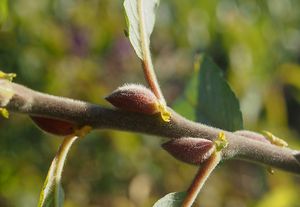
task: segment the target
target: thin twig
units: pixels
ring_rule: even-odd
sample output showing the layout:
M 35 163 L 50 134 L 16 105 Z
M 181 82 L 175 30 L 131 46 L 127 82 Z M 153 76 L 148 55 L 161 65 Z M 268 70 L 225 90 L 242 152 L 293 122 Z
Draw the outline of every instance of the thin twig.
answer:
M 59 205 L 59 197 L 60 192 L 59 190 L 61 183 L 61 178 L 63 169 L 66 159 L 68 153 L 73 143 L 80 137 L 72 135 L 71 135 L 66 137 L 65 138 L 59 149 L 56 157 L 54 158 L 57 159 L 57 160 L 55 176 L 55 181 L 56 185 L 55 186 L 55 206 L 58 207 Z
M 183 202 L 182 207 L 189 207 L 193 204 L 204 184 L 212 172 L 221 160 L 221 156 L 219 152 L 216 152 L 212 154 L 212 155 L 199 169 L 194 179 L 187 192 L 187 194 Z
M 149 46 L 150 45 L 147 37 L 144 19 L 145 19 L 143 11 L 143 0 L 139 0 L 137 1 L 138 9 L 138 13 L 140 22 L 139 26 L 141 38 L 141 46 L 143 58 L 142 59 L 142 64 L 145 78 L 148 83 L 150 88 L 157 98 L 165 105 L 166 103 L 158 82 L 153 65 Z
M 38 206 L 40 207 L 44 206 L 45 203 L 52 191 L 54 194 L 54 205 L 55 207 L 59 207 L 60 205 L 59 195 L 60 193 L 61 178 L 64 165 L 68 153 L 74 141 L 79 137 L 75 135 L 70 135 L 66 137 L 65 137 L 61 145 L 60 146 L 58 151 L 50 166 L 46 180 L 42 191 L 41 190 L 40 200 Z

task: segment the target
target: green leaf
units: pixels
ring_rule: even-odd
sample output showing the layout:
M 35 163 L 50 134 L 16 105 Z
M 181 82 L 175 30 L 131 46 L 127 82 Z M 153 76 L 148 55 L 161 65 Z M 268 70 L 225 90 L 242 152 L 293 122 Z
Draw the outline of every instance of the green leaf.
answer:
M 198 75 L 193 74 L 193 75 L 190 81 L 189 80 L 182 96 L 179 97 L 174 103 L 172 108 L 183 116 L 191 120 L 196 121 L 196 115 L 197 97 L 197 93 Z
M 139 58 L 143 60 L 144 56 L 143 51 L 144 51 L 143 47 L 149 48 L 150 40 L 150 36 L 153 30 L 155 21 L 155 10 L 159 4 L 159 0 L 125 0 L 124 5 L 126 16 L 126 20 L 128 29 L 128 33 L 130 41 L 135 51 Z
M 239 101 L 224 78 L 221 70 L 209 57 L 204 56 L 200 65 L 200 69 L 193 74 L 192 78 L 188 84 L 183 96 L 181 97 L 175 102 L 174 109 L 183 115 L 190 119 L 209 125 L 231 131 L 234 131 L 243 128 L 242 114 L 240 110 Z
M 56 190 L 54 193 L 54 190 L 47 196 L 42 205 L 40 203 L 39 206 L 48 207 L 62 207 L 64 202 L 64 192 L 61 184 L 60 184 L 56 186 Z
M 6 0 L 0 0 L 0 26 L 3 24 L 7 17 L 8 13 L 8 1 Z
M 183 201 L 186 195 L 186 192 L 174 192 L 166 195 L 162 198 L 157 201 L 153 206 L 154 207 L 181 207 Z
M 196 111 L 196 115 L 197 121 L 201 122 L 230 131 L 234 131 L 243 128 L 243 124 L 242 115 L 240 108 L 239 102 L 234 93 L 231 89 L 229 85 L 224 78 L 221 69 L 208 57 L 204 56 L 202 63 L 200 67 L 199 77 L 198 94 L 198 99 Z
M 64 196 L 63 189 L 61 185 L 61 177 L 63 169 L 64 164 L 68 153 L 73 143 L 78 137 L 79 136 L 71 135 L 65 138 L 52 162 L 48 172 L 48 174 L 45 180 L 43 188 L 40 194 L 40 198 L 39 202 L 38 207 L 61 207 L 63 206 Z

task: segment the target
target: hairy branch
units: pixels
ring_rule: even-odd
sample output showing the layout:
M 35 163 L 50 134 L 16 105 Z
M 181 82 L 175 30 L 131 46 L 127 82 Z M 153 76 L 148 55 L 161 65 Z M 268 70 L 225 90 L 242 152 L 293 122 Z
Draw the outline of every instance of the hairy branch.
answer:
M 81 126 L 88 125 L 96 129 L 114 129 L 151 134 L 169 138 L 192 137 L 199 137 L 204 139 L 215 140 L 220 132 L 224 132 L 228 142 L 228 146 L 222 150 L 222 155 L 223 159 L 228 159 L 233 158 L 246 160 L 278 168 L 295 173 L 300 174 L 300 151 L 293 150 L 285 147 L 280 147 L 273 145 L 246 138 L 230 132 L 215 128 L 202 124 L 190 121 L 181 116 L 171 109 L 167 109 L 171 112 L 171 118 L 170 122 L 166 122 L 162 121 L 159 115 L 145 115 L 137 113 L 127 112 L 114 109 L 110 109 L 97 105 L 80 101 L 44 94 L 27 88 L 21 85 L 9 82 L 14 92 L 14 95 L 6 106 L 7 109 L 13 112 L 63 119 L 76 123 Z M 0 86 L 5 83 L 2 81 Z

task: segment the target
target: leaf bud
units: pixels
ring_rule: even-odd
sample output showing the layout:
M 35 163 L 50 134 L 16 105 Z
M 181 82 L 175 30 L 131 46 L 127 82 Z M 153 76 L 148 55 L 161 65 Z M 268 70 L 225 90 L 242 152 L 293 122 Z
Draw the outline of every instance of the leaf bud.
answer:
M 208 159 L 212 154 L 215 150 L 215 146 L 213 142 L 209 140 L 205 139 L 197 138 L 185 137 L 183 138 L 173 139 L 161 145 L 167 151 L 174 157 L 179 160 L 190 164 L 198 165 L 202 163 Z
M 125 84 L 114 91 L 108 96 L 105 99 L 109 102 L 114 106 L 120 109 L 128 111 L 135 112 L 152 115 L 153 114 L 160 112 L 159 107 L 159 102 L 155 95 L 147 88 L 141 85 L 135 84 Z
M 74 133 L 77 129 L 77 125 L 68 121 L 57 119 L 45 117 L 37 116 L 30 116 L 33 121 L 38 127 L 44 131 L 55 135 L 62 136 L 66 136 Z

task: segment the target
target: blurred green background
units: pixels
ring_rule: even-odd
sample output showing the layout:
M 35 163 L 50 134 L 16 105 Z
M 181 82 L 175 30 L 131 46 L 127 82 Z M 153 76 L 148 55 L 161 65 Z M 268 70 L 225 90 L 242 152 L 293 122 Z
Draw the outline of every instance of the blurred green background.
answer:
M 245 128 L 258 131 L 265 129 L 287 140 L 292 148 L 300 149 L 300 0 L 192 0 L 188 1 L 174 0 L 161 0 L 151 44 L 155 66 L 162 88 L 170 106 L 183 92 L 185 86 L 193 75 L 193 60 L 196 52 L 207 52 L 224 71 L 225 75 L 241 102 Z M 0 0 L 0 67 L 3 71 L 18 73 L 15 81 L 40 91 L 106 105 L 103 98 L 117 87 L 126 82 L 144 82 L 140 63 L 124 34 L 125 24 L 122 1 L 103 0 Z M 63 183 L 66 196 L 65 207 L 79 207 L 114 206 L 121 207 L 150 206 L 159 198 L 168 193 L 187 189 L 197 168 L 175 160 L 160 148 L 162 138 L 123 132 L 103 130 L 92 133 L 74 145 L 64 171 Z M 0 119 L 0 207 L 16 206 L 31 207 L 37 204 L 40 191 L 49 166 L 62 139 L 42 132 L 34 126 L 27 116 L 13 113 L 9 120 Z M 300 207 L 300 178 L 278 170 L 272 176 L 262 167 L 239 161 L 229 161 L 217 168 L 207 183 L 198 200 L 202 207 Z

